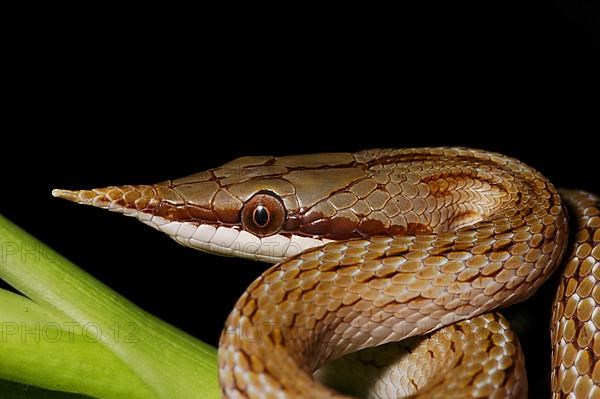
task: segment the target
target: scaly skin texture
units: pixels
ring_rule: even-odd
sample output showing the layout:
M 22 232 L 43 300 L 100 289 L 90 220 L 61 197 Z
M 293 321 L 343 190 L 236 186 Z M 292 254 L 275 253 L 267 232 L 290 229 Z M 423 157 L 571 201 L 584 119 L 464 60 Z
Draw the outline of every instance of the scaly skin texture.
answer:
M 430 397 L 525 397 L 527 390 L 522 354 L 516 338 L 501 315 L 487 312 L 528 298 L 558 266 L 568 243 L 568 229 L 563 197 L 573 210 L 581 229 L 555 305 L 553 376 L 554 394 L 581 398 L 582 392 L 600 396 L 596 358 L 597 301 L 598 220 L 595 196 L 566 190 L 562 196 L 544 176 L 519 161 L 498 154 L 462 148 L 421 148 L 277 157 L 246 157 L 189 177 L 146 186 L 122 186 L 80 191 L 55 190 L 54 195 L 131 215 L 164 232 L 182 244 L 211 252 L 231 254 L 279 263 L 268 270 L 245 291 L 227 320 L 219 348 L 220 379 L 224 398 L 257 398 L 344 397 L 313 379 L 313 373 L 326 362 L 359 350 L 418 336 L 426 336 L 412 346 L 390 346 L 336 361 L 339 367 L 321 369 L 316 374 L 326 380 L 355 366 L 360 370 L 373 369 L 373 360 L 388 353 L 388 361 L 378 363 L 377 381 L 368 381 L 361 395 L 378 398 L 403 396 Z
M 572 210 L 576 232 L 573 248 L 568 257 L 553 306 L 552 327 L 552 386 L 553 398 L 600 398 L 600 208 L 600 199 L 596 196 L 582 191 L 562 190 L 561 193 Z
M 424 337 L 418 337 L 357 352 L 329 363 L 316 373 L 318 380 L 347 393 L 370 399 L 410 397 L 425 398 L 464 398 L 468 392 L 474 397 L 526 397 L 527 387 L 522 353 L 516 336 L 510 329 L 507 321 L 499 313 L 488 313 L 471 319 L 452 324 Z

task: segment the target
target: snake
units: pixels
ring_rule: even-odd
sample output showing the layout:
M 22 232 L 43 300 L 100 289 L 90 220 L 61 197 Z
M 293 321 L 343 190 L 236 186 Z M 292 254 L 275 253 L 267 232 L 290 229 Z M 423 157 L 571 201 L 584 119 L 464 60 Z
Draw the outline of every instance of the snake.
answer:
M 280 156 L 247 156 L 190 176 L 146 185 L 124 185 L 78 190 L 53 189 L 53 196 L 129 215 L 164 233 L 182 245 L 211 253 L 274 263 L 244 291 L 225 322 L 218 349 L 219 381 L 223 398 L 346 398 L 352 395 L 373 398 L 524 398 L 528 391 L 525 362 L 518 337 L 498 309 L 526 300 L 558 269 L 560 280 L 552 307 L 551 340 L 551 390 L 553 398 L 600 398 L 600 200 L 590 192 L 557 188 L 537 170 L 509 156 L 483 150 L 458 147 L 428 147 Z

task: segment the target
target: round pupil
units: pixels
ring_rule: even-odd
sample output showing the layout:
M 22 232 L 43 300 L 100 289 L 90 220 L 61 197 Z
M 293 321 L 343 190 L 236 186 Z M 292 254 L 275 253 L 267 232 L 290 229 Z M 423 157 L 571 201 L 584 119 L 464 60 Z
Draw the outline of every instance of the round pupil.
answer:
M 255 208 L 253 216 L 254 216 L 254 220 L 257 226 L 262 227 L 266 226 L 268 224 L 269 220 L 269 212 L 264 206 L 260 205 Z

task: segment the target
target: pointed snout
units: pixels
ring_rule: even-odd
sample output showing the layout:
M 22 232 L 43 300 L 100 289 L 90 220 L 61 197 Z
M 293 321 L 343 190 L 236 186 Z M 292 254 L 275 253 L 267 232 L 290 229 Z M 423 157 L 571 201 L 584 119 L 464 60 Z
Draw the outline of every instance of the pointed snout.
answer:
M 135 210 L 140 211 L 146 211 L 155 208 L 161 203 L 161 199 L 154 186 L 146 185 L 126 185 L 122 186 L 112 186 L 101 188 L 79 190 L 53 189 L 51 194 L 55 197 L 64 199 L 81 204 L 94 206 L 115 211 Z

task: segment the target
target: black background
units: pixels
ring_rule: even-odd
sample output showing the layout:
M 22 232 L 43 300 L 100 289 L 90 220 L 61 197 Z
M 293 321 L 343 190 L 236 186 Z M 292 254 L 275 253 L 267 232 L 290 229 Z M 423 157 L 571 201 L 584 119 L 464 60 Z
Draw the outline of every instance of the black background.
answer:
M 237 9 L 137 9 L 66 6 L 35 7 L 2 13 L 0 94 L 2 99 L 0 212 L 142 307 L 215 346 L 224 319 L 242 291 L 266 266 L 248 261 L 217 257 L 184 249 L 154 230 L 121 216 L 53 199 L 48 194 L 53 187 L 78 188 L 130 183 L 150 183 L 207 169 L 242 155 L 281 154 L 326 151 L 351 151 L 373 147 L 463 145 L 503 152 L 533 165 L 558 185 L 600 192 L 597 136 L 600 78 L 597 57 L 599 49 L 599 10 L 585 2 L 559 1 L 515 6 L 440 9 L 430 4 L 421 9 L 359 10 L 354 16 L 307 6 L 293 10 L 268 8 L 247 13 Z M 534 299 L 507 312 L 520 333 L 527 357 L 531 396 L 545 395 L 549 372 L 548 319 L 553 288 L 551 281 Z

